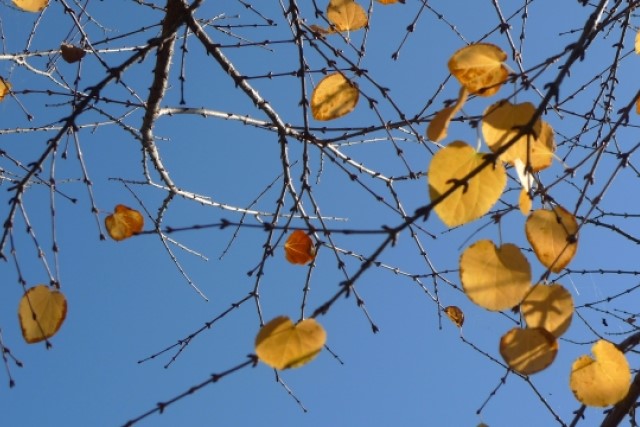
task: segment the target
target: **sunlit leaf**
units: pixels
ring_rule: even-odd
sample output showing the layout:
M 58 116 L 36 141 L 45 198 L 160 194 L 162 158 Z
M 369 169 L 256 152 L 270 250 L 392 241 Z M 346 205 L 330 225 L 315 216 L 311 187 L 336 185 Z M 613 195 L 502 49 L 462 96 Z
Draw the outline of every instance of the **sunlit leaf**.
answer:
M 500 354 L 511 369 L 523 375 L 530 375 L 543 370 L 549 366 L 555 358 L 558 350 L 558 344 L 556 338 L 543 328 L 530 328 L 524 329 L 516 327 L 512 329 L 503 336 L 500 341 Z
M 464 322 L 464 314 L 462 310 L 458 307 L 456 306 L 449 306 L 444 309 L 445 313 L 452 322 L 458 327 L 462 327 L 462 326 Z
M 450 227 L 461 225 L 481 217 L 489 211 L 499 198 L 506 184 L 506 173 L 501 163 L 497 163 L 486 167 L 467 182 L 435 206 L 434 210 L 445 224 Z M 461 141 L 454 141 L 434 155 L 429 166 L 428 177 L 430 197 L 432 201 L 436 199 L 481 164 L 484 160 L 484 154 L 476 152 L 474 148 Z
M 545 285 L 537 283 L 523 301 L 520 310 L 529 328 L 541 327 L 545 329 L 553 335 L 558 338 L 567 330 L 571 323 L 574 307 L 572 296 L 562 285 L 558 284 Z
M 488 107 L 484 113 L 481 127 L 483 136 L 490 149 L 494 152 L 512 140 L 532 119 L 536 110 L 534 105 L 530 103 L 512 104 L 506 100 L 502 100 Z M 530 133 L 520 136 L 514 144 L 500 156 L 501 160 L 513 164 L 516 159 L 520 159 L 524 164 L 529 163 L 533 172 L 537 172 L 550 166 L 552 162 L 555 149 L 554 134 L 553 129 L 545 122 L 538 118 L 533 125 Z
M 333 28 L 338 32 L 353 31 L 360 29 L 366 26 L 368 22 L 367 13 L 355 0 L 330 0 L 327 10 L 327 18 L 331 23 Z
M 611 343 L 604 340 L 599 340 L 593 345 L 592 350 L 595 360 L 588 355 L 581 356 L 573 362 L 570 378 L 570 387 L 577 399 L 582 403 L 589 406 L 604 407 L 615 404 L 622 400 L 627 394 L 630 386 L 631 374 L 628 362 L 624 354 Z
M 467 248 L 462 254 L 459 261 L 461 283 L 465 293 L 473 302 L 486 309 L 496 311 L 509 309 L 519 304 L 531 287 L 531 269 L 527 260 L 516 245 L 508 243 L 497 248 L 491 240 L 480 240 Z
M 532 207 L 532 200 L 528 192 L 523 188 L 520 190 L 518 203 L 520 211 L 523 215 L 527 216 L 530 214 Z
M 635 53 L 640 54 L 640 31 L 638 31 L 637 33 L 636 31 L 635 42 L 634 46 L 635 48 Z
M 501 49 L 493 44 L 483 43 L 477 43 L 462 48 L 453 54 L 448 63 L 449 70 L 453 76 L 457 78 L 461 85 L 465 86 L 470 93 L 482 96 L 491 96 L 498 92 L 501 86 L 507 79 L 509 73 L 507 69 L 503 64 L 507 57 L 506 53 Z
M 61 292 L 44 285 L 38 285 L 29 289 L 23 296 L 20 301 L 18 309 L 18 315 L 21 327 L 23 337 L 27 343 L 36 343 L 47 339 L 56 334 L 65 319 L 67 311 L 67 303 L 65 297 Z
M 311 361 L 322 349 L 326 341 L 326 333 L 322 326 L 312 318 L 306 319 L 294 325 L 288 317 L 281 316 L 272 320 L 261 328 L 255 340 L 255 351 L 260 360 L 269 366 L 279 370 L 299 367 Z
M 306 264 L 314 259 L 316 252 L 311 238 L 302 230 L 295 230 L 288 238 L 284 246 L 286 259 L 291 263 L 296 264 Z
M 525 224 L 525 229 L 527 238 L 540 262 L 553 272 L 557 273 L 567 266 L 574 256 L 577 250 L 577 241 L 578 223 L 573 215 L 560 206 L 555 206 L 552 210 L 542 209 L 538 209 L 531 213 Z
M 359 92 L 357 86 L 339 73 L 334 73 L 327 76 L 320 81 L 312 93 L 311 102 L 311 108 L 313 117 L 317 120 L 323 121 L 332 120 L 343 116 L 351 112 L 355 107 L 359 98 Z
M 446 137 L 449 124 L 454 115 L 464 106 L 468 95 L 468 91 L 464 86 L 460 90 L 458 99 L 454 105 L 444 108 L 438 112 L 430 122 L 427 128 L 427 136 L 431 141 L 438 142 L 442 140 Z
M 115 208 L 115 212 L 105 218 L 105 226 L 111 238 L 118 241 L 128 238 L 141 232 L 144 224 L 144 217 L 137 211 L 119 203 Z
M 43 10 L 48 4 L 50 0 L 12 0 L 14 5 L 20 9 L 29 12 L 39 12 Z
M 377 0 L 379 3 L 387 5 L 387 4 L 404 3 L 405 3 L 405 0 Z
M 61 53 L 62 58 L 68 63 L 74 63 L 80 61 L 86 54 L 85 50 L 81 48 L 66 43 L 62 43 L 60 47 Z
M 10 92 L 11 86 L 8 82 L 1 77 L 0 78 L 0 101 L 2 101 L 6 95 Z

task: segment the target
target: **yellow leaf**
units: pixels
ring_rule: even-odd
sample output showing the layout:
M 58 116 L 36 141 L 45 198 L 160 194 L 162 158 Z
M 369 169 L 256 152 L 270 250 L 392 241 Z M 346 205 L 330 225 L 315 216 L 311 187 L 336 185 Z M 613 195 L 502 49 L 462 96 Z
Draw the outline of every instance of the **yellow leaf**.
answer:
M 83 49 L 66 43 L 62 43 L 60 47 L 61 51 L 61 55 L 64 60 L 68 63 L 74 63 L 79 61 L 87 54 Z
M 126 239 L 141 232 L 144 224 L 144 218 L 139 212 L 124 205 L 118 204 L 115 208 L 115 212 L 105 218 L 105 226 L 111 238 L 117 241 Z
M 457 78 L 461 85 L 465 86 L 470 93 L 482 96 L 491 96 L 498 92 L 501 86 L 507 79 L 509 73 L 507 69 L 503 64 L 507 57 L 506 53 L 496 46 L 492 44 L 484 43 L 477 43 L 462 48 L 453 54 L 448 63 L 449 70 L 453 76 Z
M 315 258 L 315 248 L 311 239 L 303 230 L 295 230 L 288 238 L 284 246 L 286 259 L 293 264 L 306 264 Z
M 272 320 L 261 328 L 255 340 L 255 350 L 259 359 L 269 366 L 279 370 L 299 367 L 311 361 L 322 349 L 326 341 L 326 333 L 320 324 L 312 318 L 303 320 L 294 325 L 288 317 L 280 316 Z
M 567 330 L 571 323 L 574 306 L 571 295 L 562 285 L 558 284 L 546 285 L 537 283 L 523 301 L 521 305 L 521 311 L 528 327 L 531 328 L 539 327 L 543 328 L 558 338 Z
M 486 109 L 484 113 L 481 127 L 483 136 L 490 149 L 495 152 L 513 139 L 524 126 L 530 122 L 535 112 L 535 106 L 530 103 L 512 104 L 506 100 L 502 100 Z M 532 126 L 532 134 L 521 135 L 514 144 L 500 156 L 501 160 L 513 165 L 516 159 L 520 159 L 526 166 L 528 161 L 534 173 L 550 166 L 552 162 L 555 149 L 554 135 L 553 128 L 539 118 Z
M 327 10 L 327 17 L 335 31 L 342 32 L 358 30 L 366 26 L 368 22 L 366 11 L 354 0 L 330 0 Z
M 449 317 L 448 318 L 459 328 L 463 326 L 464 320 L 464 314 L 462 310 L 458 307 L 456 306 L 449 306 L 444 309 L 445 314 Z
M 343 116 L 351 112 L 355 107 L 359 98 L 359 92 L 357 86 L 339 73 L 333 73 L 322 79 L 313 91 L 311 99 L 311 108 L 313 117 L 317 120 L 322 121 L 332 120 Z
M 488 212 L 500 197 L 506 184 L 506 173 L 502 164 L 498 163 L 486 167 L 435 206 L 434 210 L 445 224 L 450 227 L 461 225 L 481 217 Z M 484 162 L 484 154 L 476 152 L 474 148 L 461 141 L 455 141 L 433 155 L 428 173 L 429 191 L 432 202 Z
M 573 215 L 560 206 L 555 206 L 552 210 L 542 209 L 536 210 L 530 214 L 525 224 L 525 229 L 527 238 L 540 262 L 553 272 L 557 273 L 567 266 L 574 256 L 577 250 L 577 241 L 578 223 Z
M 57 290 L 51 290 L 48 286 L 42 285 L 38 285 L 28 290 L 23 296 L 20 301 L 18 309 L 18 315 L 21 327 L 23 337 L 27 343 L 36 343 L 47 339 L 53 336 L 58 331 L 66 317 L 67 309 L 67 303 L 63 294 Z
M 2 101 L 6 95 L 10 92 L 11 86 L 10 84 L 1 77 L 0 78 L 0 101 Z
M 635 39 L 635 53 L 640 54 L 640 32 L 639 30 L 636 34 Z
M 379 3 L 387 5 L 388 4 L 394 4 L 400 2 L 398 3 L 403 3 L 406 1 L 404 0 L 377 0 Z
M 468 90 L 463 86 L 460 90 L 458 99 L 454 105 L 444 108 L 438 112 L 430 122 L 427 129 L 427 136 L 431 141 L 438 142 L 442 140 L 446 137 L 449 124 L 454 115 L 462 108 L 466 101 L 468 94 Z
M 459 263 L 461 283 L 465 293 L 473 302 L 488 310 L 498 311 L 512 308 L 520 303 L 530 289 L 531 285 L 531 269 L 529 263 L 517 246 L 507 243 L 497 248 L 491 240 L 481 240 L 469 246 L 462 254 Z
M 556 338 L 543 328 L 532 328 L 522 329 L 517 327 L 512 329 L 503 336 L 500 341 L 500 351 L 501 355 L 510 368 L 523 375 L 530 375 L 543 370 L 549 366 L 555 358 L 558 350 L 558 344 Z
M 48 4 L 49 0 L 13 0 L 14 5 L 20 9 L 29 12 L 39 12 L 43 10 Z
M 631 378 L 631 374 L 628 362 L 624 354 L 611 343 L 604 340 L 600 340 L 593 345 L 592 350 L 595 360 L 588 355 L 583 355 L 574 361 L 570 377 L 570 387 L 577 399 L 582 403 L 589 406 L 604 407 L 618 403 L 628 394 Z
M 532 208 L 532 200 L 528 192 L 523 187 L 520 191 L 519 196 L 519 202 L 518 200 L 519 208 L 520 210 L 523 215 L 527 216 L 529 215 Z

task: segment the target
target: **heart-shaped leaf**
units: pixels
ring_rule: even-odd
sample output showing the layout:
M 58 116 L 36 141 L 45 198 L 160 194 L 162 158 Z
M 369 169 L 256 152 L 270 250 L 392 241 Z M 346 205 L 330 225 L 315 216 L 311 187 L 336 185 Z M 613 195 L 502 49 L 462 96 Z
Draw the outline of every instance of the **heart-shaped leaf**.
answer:
M 573 300 L 570 293 L 560 284 L 545 285 L 537 283 L 522 302 L 521 307 L 521 311 L 528 327 L 532 328 L 537 327 L 542 327 L 558 338 L 567 330 L 571 323 L 574 307 Z
M 144 224 L 144 218 L 138 211 L 121 204 L 120 204 L 115 207 L 114 213 L 105 218 L 105 225 L 110 237 L 117 241 L 123 240 L 141 232 Z
M 288 238 L 284 246 L 286 259 L 291 263 L 304 265 L 314 259 L 315 255 L 315 248 L 311 239 L 303 230 L 295 230 Z
M 515 327 L 508 332 L 501 338 L 499 348 L 501 355 L 510 368 L 524 375 L 530 375 L 543 370 L 549 366 L 555 358 L 558 350 L 558 344 L 556 338 L 543 328 L 531 328 L 523 329 Z
M 260 360 L 269 366 L 279 370 L 299 367 L 314 359 L 322 349 L 326 341 L 326 333 L 320 324 L 312 318 L 306 319 L 294 325 L 288 317 L 280 316 L 270 321 L 262 327 L 255 339 L 255 347 L 256 353 Z
M 574 216 L 561 206 L 555 206 L 552 210 L 540 209 L 536 210 L 529 215 L 525 224 L 525 229 L 527 238 L 540 262 L 553 272 L 557 273 L 567 266 L 574 256 L 577 250 L 577 240 L 578 224 Z
M 507 58 L 506 53 L 501 49 L 493 44 L 485 43 L 476 43 L 460 49 L 452 55 L 448 63 L 448 67 L 452 75 L 457 78 L 461 85 L 465 86 L 470 93 L 482 96 L 491 96 L 498 92 L 501 86 L 507 79 L 509 73 L 503 63 Z
M 27 343 L 36 343 L 47 339 L 51 337 L 58 331 L 66 317 L 67 309 L 67 303 L 63 294 L 59 291 L 44 285 L 38 285 L 29 289 L 23 296 L 20 301 L 18 309 L 18 315 L 21 327 L 23 337 Z
M 327 10 L 327 18 L 331 23 L 334 30 L 339 32 L 354 31 L 362 28 L 366 26 L 368 22 L 366 11 L 354 0 L 330 0 Z

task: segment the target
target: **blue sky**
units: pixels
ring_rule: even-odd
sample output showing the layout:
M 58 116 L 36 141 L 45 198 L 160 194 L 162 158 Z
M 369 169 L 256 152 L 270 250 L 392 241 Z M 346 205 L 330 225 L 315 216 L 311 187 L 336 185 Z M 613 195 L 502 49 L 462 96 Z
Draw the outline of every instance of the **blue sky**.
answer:
M 60 191 L 79 200 L 74 204 L 57 195 L 55 226 L 61 287 L 69 302 L 68 316 L 48 351 L 43 344 L 27 345 L 21 337 L 15 309 L 22 294 L 13 261 L 0 263 L 2 282 L 0 321 L 4 343 L 25 366 L 19 369 L 9 362 L 17 386 L 0 388 L 1 424 L 20 426 L 66 425 L 117 426 L 246 359 L 260 324 L 255 300 L 248 300 L 191 342 L 169 368 L 172 352 L 138 363 L 203 326 L 252 292 L 257 278 L 246 274 L 261 261 L 266 234 L 261 228 L 243 228 L 234 239 L 232 228 L 183 231 L 169 235 L 207 260 L 172 246 L 181 266 L 210 301 L 204 301 L 185 281 L 155 234 L 142 235 L 122 242 L 101 241 L 72 138 L 60 145 L 55 157 L 55 175 Z M 146 426 L 265 425 L 296 426 L 398 425 L 533 426 L 557 424 L 540 399 L 545 399 L 562 420 L 568 423 L 579 406 L 568 387 L 570 365 L 577 356 L 587 353 L 597 333 L 618 343 L 632 327 L 619 320 L 634 312 L 633 293 L 598 312 L 584 307 L 561 342 L 559 356 L 549 369 L 531 377 L 531 384 L 512 374 L 477 415 L 507 371 L 477 350 L 499 359 L 498 338 L 514 325 L 514 315 L 491 313 L 472 304 L 461 291 L 438 280 L 438 295 L 442 305 L 458 305 L 467 317 L 461 334 L 478 349 L 463 342 L 459 329 L 438 314 L 438 306 L 408 275 L 430 273 L 408 232 L 378 259 L 385 265 L 368 270 L 355 285 L 380 333 L 375 333 L 355 298 L 340 299 L 320 321 L 328 332 L 328 345 L 340 361 L 324 351 L 306 367 L 280 373 L 293 398 L 265 364 L 236 372 L 139 423 Z M 466 42 L 489 41 L 509 52 L 509 34 L 518 45 L 523 23 L 521 10 L 510 20 L 511 33 L 499 34 L 496 8 L 487 1 L 430 5 L 420 12 L 422 2 L 407 0 L 406 4 L 383 6 L 374 1 L 362 66 L 410 118 L 433 99 L 423 116 L 431 116 L 459 91 L 456 81 L 448 80 L 447 59 Z M 255 209 L 273 211 L 280 186 L 267 187 L 283 171 L 276 134 L 233 121 L 189 115 L 159 118 L 155 130 L 163 162 L 181 188 L 211 197 L 216 202 L 245 208 L 258 198 Z M 119 202 L 141 210 L 139 199 L 154 217 L 166 194 L 149 186 L 131 185 L 136 197 L 113 177 L 142 180 L 140 142 L 114 124 L 83 128 L 78 137 L 101 223 Z M 391 194 L 382 182 L 348 168 L 360 181 L 354 183 L 340 167 L 312 147 L 309 160 L 314 198 L 332 228 L 371 229 L 400 224 L 400 215 L 376 201 L 373 191 L 393 205 Z M 7 55 L 22 51 L 37 15 L 22 13 L 3 3 L 0 8 L 5 39 L 0 74 L 10 81 L 18 99 L 35 118 L 29 123 L 15 98 L 0 102 L 1 128 L 42 126 L 68 116 L 67 96 L 27 93 L 23 90 L 61 90 L 53 81 L 16 64 Z M 592 268 L 634 270 L 637 258 L 636 245 L 601 228 L 586 225 L 581 231 L 578 254 L 561 280 L 579 306 L 620 293 L 638 284 L 633 274 L 580 274 Z M 585 121 L 570 112 L 586 113 L 607 75 L 590 84 L 592 76 L 609 68 L 621 29 L 617 25 L 597 42 L 562 87 L 560 100 L 587 84 L 562 106 L 566 111 L 544 115 L 557 132 L 558 156 L 571 166 L 587 156 L 591 142 L 598 141 L 598 128 L 581 136 L 577 148 L 570 150 Z M 545 272 L 530 251 L 523 232 L 524 216 L 512 211 L 498 227 L 487 217 L 449 232 L 435 214 L 422 224 L 419 238 L 435 267 L 456 285 L 460 250 L 481 237 L 523 246 L 537 279 Z M 537 0 L 528 2 L 522 58 L 525 69 L 533 68 L 575 40 L 593 7 Z M 266 119 L 191 37 L 186 64 L 185 105 Z M 426 171 L 434 144 L 417 142 L 412 132 L 392 131 L 405 155 L 400 159 L 385 132 L 372 132 L 337 148 L 355 160 L 390 177 Z M 265 321 L 282 314 L 298 319 L 309 268 L 287 264 L 282 242 L 266 265 L 260 284 L 260 308 Z M 89 2 L 87 9 L 102 28 L 88 22 L 85 29 L 94 42 L 159 22 L 162 15 L 131 1 Z M 263 47 L 223 48 L 242 74 L 252 76 L 290 72 L 297 66 L 297 49 L 290 42 Z M 301 126 L 300 85 L 294 76 L 248 80 L 290 125 Z M 333 296 L 343 278 L 332 249 L 321 247 L 311 273 L 306 315 Z M 171 205 L 162 225 L 177 227 L 240 220 L 239 214 L 177 198 Z M 49 189 L 35 184 L 25 194 L 24 205 L 48 261 L 53 261 Z M 52 2 L 39 24 L 29 51 L 55 51 L 72 27 L 59 2 Z M 3 131 L 0 148 L 26 166 L 43 150 L 52 133 L 37 130 L 10 135 Z M 24 224 L 17 220 L 15 232 L 19 266 L 29 286 L 49 281 Z M 276 19 L 277 27 L 233 27 L 232 31 L 251 41 L 291 39 L 291 34 L 277 2 L 254 5 L 262 15 Z M 206 2 L 196 15 L 200 18 L 218 16 L 221 26 L 265 22 L 237 1 Z M 629 167 L 619 174 L 600 205 L 606 212 L 638 212 L 628 194 L 638 176 Z M 425 176 L 393 184 L 408 214 L 429 202 Z M 619 61 L 616 110 L 627 104 L 635 92 L 636 58 L 630 55 Z M 363 98 L 354 113 L 330 123 L 311 122 L 311 127 L 364 127 L 381 123 Z M 380 244 L 382 236 L 331 235 L 337 248 L 367 256 Z M 122 81 L 144 99 L 147 95 L 154 55 L 124 73 Z M 614 148 L 596 165 L 597 178 L 590 196 L 599 193 L 617 165 Z M 398 121 L 398 114 L 370 82 L 357 80 L 363 93 L 378 100 L 382 121 Z M 83 60 L 79 87 L 85 89 L 100 80 L 105 72 L 90 54 Z M 175 56 L 164 106 L 180 107 L 180 55 Z M 505 85 L 496 98 L 470 100 L 463 113 L 478 117 L 489 104 L 514 94 L 515 85 Z M 155 27 L 96 47 L 102 49 L 139 45 L 158 34 Z M 97 107 L 126 116 L 121 121 L 134 127 L 140 126 L 141 110 L 102 101 Z M 552 195 L 572 211 L 580 191 L 566 181 L 552 187 Z M 292 138 L 289 145 L 293 183 L 299 188 L 304 147 Z M 446 142 L 461 138 L 475 146 L 479 135 L 468 123 L 453 122 Z M 78 68 L 57 58 L 54 79 L 74 82 Z M 635 128 L 621 129 L 615 142 L 624 151 L 636 144 Z M 565 171 L 559 158 L 540 178 L 550 184 Z M 555 77 L 562 58 L 534 81 L 538 90 Z M 136 99 L 121 86 L 110 85 L 103 94 L 113 99 Z M 101 57 L 113 67 L 128 57 L 131 52 L 104 52 Z M 633 235 L 638 230 L 634 220 L 604 217 Z M 519 184 L 510 178 L 503 202 L 515 204 Z M 391 58 L 418 12 L 418 21 L 395 62 Z M 307 46 L 309 66 L 316 71 L 327 64 Z M 531 90 L 515 95 L 517 102 L 540 102 L 540 95 Z M 308 24 L 319 23 L 307 2 L 298 2 Z M 497 2 L 507 18 L 525 3 Z M 89 125 L 105 119 L 93 110 L 82 116 L 79 123 Z M 37 70 L 46 70 L 49 55 L 27 58 Z M 583 425 L 592 425 L 601 419 L 601 409 L 590 409 Z M 341 256 L 351 275 L 361 263 L 355 256 Z M 224 44 L 239 41 L 212 29 L 209 35 Z M 327 41 L 343 47 L 346 56 L 355 61 L 355 52 L 331 35 Z M 0 168 L 21 174 L 8 157 L 0 157 Z M 631 52 L 635 32 L 626 32 L 624 53 Z M 577 171 L 576 186 L 593 165 L 588 162 Z M 353 44 L 360 47 L 364 31 L 350 34 Z M 313 130 L 321 139 L 343 132 Z M 48 180 L 52 166 L 49 160 L 41 176 Z M 307 82 L 318 83 L 321 74 L 313 72 Z M 307 212 L 313 212 L 310 198 L 303 199 Z M 433 280 L 426 278 L 424 285 L 433 294 Z M 1 191 L 3 207 L 12 193 Z M 415 126 L 424 135 L 426 121 Z M 512 57 L 506 64 L 517 70 Z

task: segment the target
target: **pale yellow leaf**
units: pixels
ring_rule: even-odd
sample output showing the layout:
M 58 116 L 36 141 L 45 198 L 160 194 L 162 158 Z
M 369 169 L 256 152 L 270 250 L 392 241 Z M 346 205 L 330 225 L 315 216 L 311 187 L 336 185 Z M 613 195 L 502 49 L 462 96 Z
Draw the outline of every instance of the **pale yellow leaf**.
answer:
M 44 285 L 38 285 L 29 289 L 23 296 L 20 301 L 18 309 L 18 315 L 21 327 L 23 337 L 27 343 L 36 343 L 47 339 L 51 337 L 58 331 L 66 317 L 67 309 L 67 303 L 63 294 L 59 291 Z
M 571 323 L 574 307 L 572 296 L 562 285 L 558 284 L 545 285 L 537 283 L 522 302 L 520 310 L 529 328 L 542 327 L 557 338 L 566 332 Z
M 509 73 L 507 69 L 503 64 L 507 57 L 506 53 L 501 49 L 493 44 L 485 43 L 475 43 L 460 49 L 452 55 L 448 63 L 449 70 L 453 76 L 457 78 L 461 85 L 465 86 L 470 93 L 482 96 L 491 96 L 498 92 L 501 86 L 507 79 Z
M 560 206 L 556 206 L 552 209 L 538 209 L 531 213 L 527 219 L 525 225 L 526 236 L 540 262 L 553 272 L 557 273 L 566 267 L 573 258 L 577 250 L 577 241 L 578 223 L 573 215 Z
M 543 328 L 532 328 L 522 329 L 517 327 L 512 329 L 501 337 L 499 350 L 501 355 L 510 368 L 523 375 L 530 375 L 542 371 L 552 363 L 556 356 L 558 349 L 558 344 L 556 338 Z
M 359 98 L 359 92 L 357 86 L 339 73 L 334 73 L 327 76 L 320 81 L 312 93 L 311 102 L 311 109 L 313 117 L 317 120 L 322 121 L 332 120 L 343 116 L 351 112 L 355 107 Z

